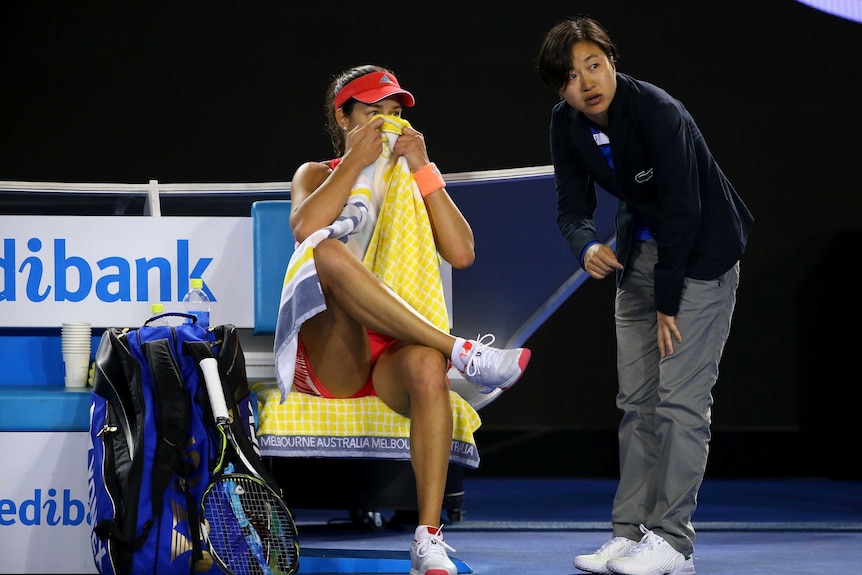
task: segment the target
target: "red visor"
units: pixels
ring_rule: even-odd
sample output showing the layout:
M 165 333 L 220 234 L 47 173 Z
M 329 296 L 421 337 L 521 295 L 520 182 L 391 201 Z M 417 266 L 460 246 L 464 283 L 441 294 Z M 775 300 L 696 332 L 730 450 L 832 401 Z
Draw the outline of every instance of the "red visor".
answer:
M 412 107 L 415 103 L 415 99 L 411 93 L 401 88 L 395 76 L 387 72 L 374 72 L 359 77 L 345 85 L 334 97 L 334 108 L 339 108 L 352 97 L 363 103 L 372 104 L 394 95 L 401 95 L 401 101 L 403 106 Z

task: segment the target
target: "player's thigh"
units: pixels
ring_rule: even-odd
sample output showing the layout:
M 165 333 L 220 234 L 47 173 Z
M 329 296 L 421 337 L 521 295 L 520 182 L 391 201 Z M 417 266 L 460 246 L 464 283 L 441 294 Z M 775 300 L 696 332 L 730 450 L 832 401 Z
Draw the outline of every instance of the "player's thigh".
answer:
M 346 397 L 358 391 L 367 381 L 371 368 L 371 354 L 367 331 L 365 327 L 352 320 L 347 314 L 339 313 L 338 308 L 332 307 L 304 322 L 300 333 L 310 366 L 315 375 L 335 397 Z
M 447 360 L 437 350 L 424 346 L 396 342 L 382 353 L 373 367 L 373 380 L 375 391 L 382 401 L 396 411 L 405 415 L 409 415 L 411 403 L 418 399 L 418 395 L 433 396 L 445 393 L 448 398 Z

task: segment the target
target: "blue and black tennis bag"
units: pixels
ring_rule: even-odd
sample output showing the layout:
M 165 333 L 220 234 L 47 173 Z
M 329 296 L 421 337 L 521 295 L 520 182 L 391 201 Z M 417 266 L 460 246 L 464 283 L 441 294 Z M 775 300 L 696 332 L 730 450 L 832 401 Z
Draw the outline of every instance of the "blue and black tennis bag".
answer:
M 206 329 L 194 323 L 170 326 L 147 325 L 158 317 L 175 315 L 195 320 L 186 314 L 168 313 L 151 319 L 139 328 L 107 328 L 96 352 L 90 415 L 88 459 L 88 494 L 92 528 L 91 543 L 96 567 L 101 575 L 213 575 L 221 572 L 207 552 L 199 516 L 202 495 L 209 482 L 218 448 L 206 385 L 186 342 L 207 342 L 216 357 L 235 436 L 256 451 L 253 414 L 242 349 L 234 325 L 223 325 Z

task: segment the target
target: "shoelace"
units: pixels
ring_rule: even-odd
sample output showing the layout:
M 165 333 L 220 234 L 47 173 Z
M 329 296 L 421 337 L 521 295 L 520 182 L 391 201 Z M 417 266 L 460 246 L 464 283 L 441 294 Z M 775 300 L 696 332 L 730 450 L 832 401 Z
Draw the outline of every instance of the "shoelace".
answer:
M 612 546 L 622 541 L 628 541 L 622 537 L 614 537 L 603 544 L 596 552 L 596 554 L 600 554 L 605 551 Z
M 431 555 L 440 555 L 448 557 L 446 551 L 455 552 L 455 549 L 446 543 L 443 538 L 442 533 L 443 524 L 441 525 L 436 534 L 428 534 L 428 538 L 422 538 L 417 541 L 417 556 L 424 557 Z
M 644 525 L 640 525 L 640 531 L 645 534 L 633 550 L 633 555 L 645 549 L 651 550 L 657 545 L 665 541 L 663 539 L 656 535 L 650 530 L 647 529 Z
M 490 333 L 480 337 L 476 340 L 477 344 L 475 351 L 467 363 L 464 372 L 467 375 L 472 377 L 480 374 L 482 369 L 497 367 L 502 357 L 501 351 L 495 348 L 489 347 L 495 340 L 495 336 Z M 491 338 L 488 342 L 484 341 L 487 338 Z

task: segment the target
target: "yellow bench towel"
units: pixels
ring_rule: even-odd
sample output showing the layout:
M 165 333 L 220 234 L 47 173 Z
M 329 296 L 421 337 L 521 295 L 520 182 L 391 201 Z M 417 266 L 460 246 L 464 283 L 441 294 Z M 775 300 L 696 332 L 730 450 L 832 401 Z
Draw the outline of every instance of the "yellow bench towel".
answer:
M 377 396 L 343 399 L 328 399 L 294 391 L 289 393 L 283 403 L 279 402 L 280 392 L 274 382 L 256 382 L 251 387 L 257 393 L 258 407 L 258 443 L 261 455 L 281 457 L 325 457 L 344 458 L 409 459 L 409 419 L 390 409 Z M 453 439 L 449 461 L 471 468 L 477 468 L 480 460 L 473 433 L 482 425 L 479 415 L 457 392 L 449 391 L 453 412 Z

